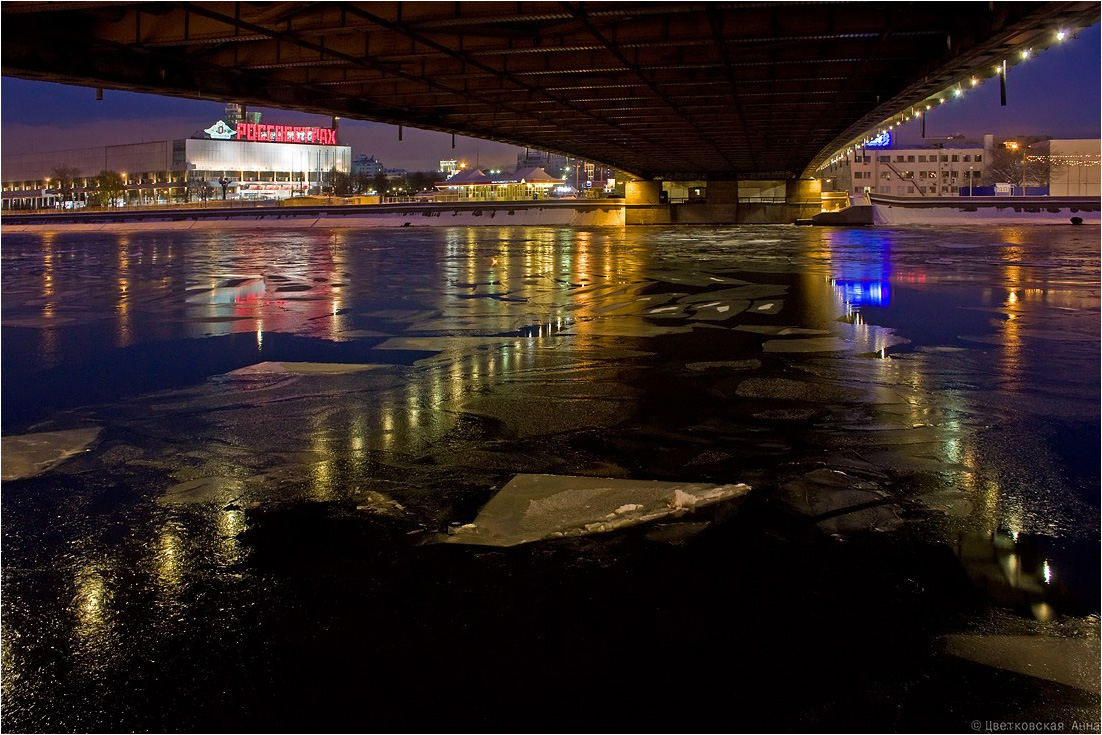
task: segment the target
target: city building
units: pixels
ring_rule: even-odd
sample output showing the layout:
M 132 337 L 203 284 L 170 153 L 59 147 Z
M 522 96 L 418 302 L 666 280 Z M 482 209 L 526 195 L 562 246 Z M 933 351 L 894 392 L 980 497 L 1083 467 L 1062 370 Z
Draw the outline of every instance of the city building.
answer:
M 994 137 L 988 134 L 982 141 L 959 138 L 936 139 L 928 143 L 913 145 L 895 145 L 889 131 L 860 149 L 847 155 L 845 159 L 827 167 L 821 174 L 825 191 L 846 191 L 854 198 L 870 193 L 920 197 L 969 195 L 971 189 L 981 185 L 994 150 Z
M 373 156 L 362 154 L 353 159 L 351 163 L 351 173 L 354 175 L 360 175 L 372 177 L 385 171 L 385 166 Z
M 191 138 L 47 152 L 4 154 L 0 160 L 0 205 L 4 210 L 87 206 L 105 194 L 97 185 L 97 174 L 114 171 L 121 179 L 121 188 L 111 193 L 109 204 L 155 204 L 227 198 L 248 199 L 283 199 L 297 194 L 320 193 L 331 170 L 347 173 L 350 168 L 351 148 L 336 144 L 336 129 L 330 128 L 261 124 L 259 113 L 248 113 L 241 109 L 239 114 L 226 115 L 235 121 L 231 124 L 221 119 Z
M 436 196 L 437 201 L 453 199 L 464 201 L 511 201 L 553 198 L 556 188 L 564 185 L 563 180 L 550 176 L 544 169 L 537 167 L 526 167 L 507 174 L 488 175 L 479 169 L 462 170 L 445 181 L 436 184 L 436 188 L 442 192 Z
M 439 167 L 438 171 L 449 177 L 458 171 L 463 167 L 460 161 L 453 159 L 448 160 L 439 160 Z

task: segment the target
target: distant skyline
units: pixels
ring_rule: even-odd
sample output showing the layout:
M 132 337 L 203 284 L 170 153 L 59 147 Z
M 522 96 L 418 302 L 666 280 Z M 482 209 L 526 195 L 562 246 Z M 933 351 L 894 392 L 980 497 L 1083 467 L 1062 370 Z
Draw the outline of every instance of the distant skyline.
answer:
M 39 152 L 188 137 L 222 118 L 226 103 L 105 90 L 102 101 L 96 101 L 94 88 L 5 78 L 0 79 L 0 144 L 5 153 Z M 1100 138 L 1100 103 L 1102 44 L 1099 23 L 1023 62 L 1009 69 L 1007 84 L 1007 107 L 1000 107 L 998 82 L 988 81 L 931 113 L 927 118 L 926 137 L 960 134 L 975 138 L 991 132 L 997 136 L 1042 135 L 1060 138 Z M 396 126 L 341 118 L 339 126 L 340 143 L 352 146 L 354 154 L 375 155 L 385 166 L 413 171 L 436 169 L 441 159 L 457 158 L 483 167 L 512 168 L 523 147 L 459 136 L 453 151 L 450 134 L 404 127 L 400 143 Z M 329 126 L 330 117 L 254 106 L 271 123 Z M 920 142 L 921 126 L 910 122 L 895 131 L 900 142 Z

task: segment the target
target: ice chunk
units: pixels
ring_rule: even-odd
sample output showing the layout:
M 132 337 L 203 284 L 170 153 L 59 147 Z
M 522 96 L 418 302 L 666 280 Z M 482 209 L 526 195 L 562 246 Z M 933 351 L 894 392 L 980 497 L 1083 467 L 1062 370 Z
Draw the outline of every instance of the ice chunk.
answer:
M 366 491 L 358 499 L 357 510 L 384 515 L 395 515 L 405 513 L 405 508 L 401 504 L 389 497 L 377 491 Z
M 518 474 L 484 506 L 474 521 L 454 530 L 447 542 L 506 547 L 546 539 L 606 532 L 684 513 L 723 501 L 741 497 L 751 490 L 746 484 L 721 485 L 528 474 Z
M 328 363 L 296 362 L 262 362 L 226 373 L 231 376 L 238 376 L 280 374 L 302 375 L 315 374 L 343 374 L 359 372 L 391 366 L 380 364 Z
M 750 309 L 751 312 L 763 314 L 774 315 L 780 312 L 783 307 L 783 301 L 754 301 Z
M 750 325 L 741 325 L 734 328 L 735 330 L 768 335 L 784 336 L 795 335 L 829 335 L 830 331 L 795 327 L 780 326 Z
M 29 478 L 47 471 L 72 456 L 86 449 L 97 437 L 101 429 L 98 426 L 78 429 L 37 433 L 3 437 L 0 441 L 0 454 L 2 454 L 2 477 L 4 481 Z
M 697 362 L 685 364 L 687 369 L 698 372 L 719 368 L 724 368 L 732 370 L 749 370 L 761 368 L 761 361 L 756 359 L 749 359 L 747 360 L 721 361 Z
M 223 477 L 204 477 L 194 479 L 174 485 L 166 490 L 165 494 L 157 498 L 157 502 L 163 504 L 179 504 L 218 503 L 223 505 L 238 499 L 244 490 L 244 482 L 239 479 Z
M 967 635 L 946 635 L 946 650 L 949 654 L 981 664 L 1063 684 L 1097 694 L 1100 688 L 1100 653 L 1097 639 L 1076 639 L 1045 636 Z

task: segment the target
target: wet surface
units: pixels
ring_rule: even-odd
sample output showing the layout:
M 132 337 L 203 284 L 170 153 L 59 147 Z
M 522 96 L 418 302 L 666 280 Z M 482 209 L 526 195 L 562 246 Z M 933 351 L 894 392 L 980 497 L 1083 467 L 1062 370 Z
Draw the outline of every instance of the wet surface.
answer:
M 1056 226 L 952 229 L 702 228 L 452 228 L 359 232 L 4 236 L 2 276 L 3 570 L 3 727 L 9 731 L 750 730 L 970 731 L 972 721 L 1045 721 L 1097 732 L 1099 609 L 1099 230 Z M 519 474 L 751 486 L 744 498 L 646 524 L 501 548 L 444 543 Z

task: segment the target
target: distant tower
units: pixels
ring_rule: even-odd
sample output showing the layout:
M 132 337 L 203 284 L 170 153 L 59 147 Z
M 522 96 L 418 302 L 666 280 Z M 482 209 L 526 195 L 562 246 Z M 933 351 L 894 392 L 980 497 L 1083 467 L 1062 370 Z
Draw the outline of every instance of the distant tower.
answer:
M 244 104 L 240 103 L 228 103 L 225 108 L 223 120 L 229 125 L 235 128 L 240 122 L 259 124 L 261 117 L 261 113 L 257 112 L 249 112 Z
M 225 107 L 223 119 L 226 123 L 232 127 L 236 127 L 238 123 L 244 119 L 245 115 L 245 108 L 243 104 L 237 103 L 228 103 Z

